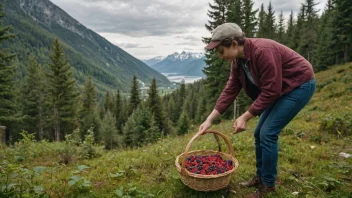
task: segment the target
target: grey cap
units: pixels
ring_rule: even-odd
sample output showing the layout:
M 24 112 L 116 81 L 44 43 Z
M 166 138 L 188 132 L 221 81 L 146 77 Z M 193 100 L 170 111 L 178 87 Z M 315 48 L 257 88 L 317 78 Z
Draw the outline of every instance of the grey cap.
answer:
M 241 37 L 244 35 L 241 28 L 236 24 L 234 23 L 225 23 L 221 25 L 220 25 L 213 30 L 211 42 L 204 48 L 208 50 L 209 50 L 213 49 L 219 45 L 224 39 L 228 38 Z

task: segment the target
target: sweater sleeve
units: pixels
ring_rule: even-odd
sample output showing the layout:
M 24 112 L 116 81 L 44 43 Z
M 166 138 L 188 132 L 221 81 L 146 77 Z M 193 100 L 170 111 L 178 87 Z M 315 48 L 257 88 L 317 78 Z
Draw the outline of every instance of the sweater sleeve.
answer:
M 257 98 L 249 108 L 248 110 L 251 114 L 255 116 L 259 115 L 268 107 L 281 97 L 282 81 L 282 62 L 280 53 L 275 50 L 277 49 L 269 48 L 263 48 L 258 50 L 258 52 L 255 57 L 259 70 L 261 86 L 261 92 Z
M 237 64 L 233 61 L 232 63 L 230 75 L 228 79 L 227 83 L 220 96 L 218 99 L 214 108 L 215 109 L 222 115 L 231 104 L 235 99 L 239 93 L 242 87 L 242 86 L 239 79 L 236 77 L 235 72 L 235 64 Z

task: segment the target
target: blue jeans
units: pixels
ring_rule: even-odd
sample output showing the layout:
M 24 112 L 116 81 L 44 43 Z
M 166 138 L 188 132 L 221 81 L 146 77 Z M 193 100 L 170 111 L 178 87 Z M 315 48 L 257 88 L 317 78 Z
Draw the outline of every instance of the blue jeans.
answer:
M 316 82 L 314 78 L 313 79 L 296 88 L 289 93 L 284 95 L 275 103 L 267 108 L 261 115 L 254 133 L 256 154 L 256 175 L 261 177 L 263 184 L 269 187 L 275 186 L 275 183 L 277 174 L 278 152 L 278 137 L 281 131 L 297 114 L 309 101 L 314 93 L 316 88 Z

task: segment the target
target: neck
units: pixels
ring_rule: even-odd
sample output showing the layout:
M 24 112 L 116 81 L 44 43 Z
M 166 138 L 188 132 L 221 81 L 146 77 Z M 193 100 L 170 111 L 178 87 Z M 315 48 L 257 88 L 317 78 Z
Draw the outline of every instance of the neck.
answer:
M 238 48 L 238 53 L 237 58 L 245 58 L 244 47 L 244 45 L 239 45 Z

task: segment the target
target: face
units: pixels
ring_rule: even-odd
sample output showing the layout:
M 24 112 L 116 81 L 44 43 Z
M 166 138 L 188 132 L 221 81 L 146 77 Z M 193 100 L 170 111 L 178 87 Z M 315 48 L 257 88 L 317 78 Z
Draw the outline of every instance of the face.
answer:
M 236 42 L 234 42 L 230 47 L 226 47 L 222 45 L 217 46 L 216 49 L 217 53 L 219 54 L 220 58 L 230 61 L 232 61 L 236 59 L 238 54 L 238 51 L 237 46 L 238 46 Z

